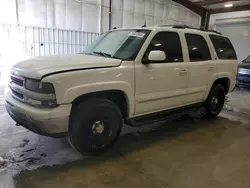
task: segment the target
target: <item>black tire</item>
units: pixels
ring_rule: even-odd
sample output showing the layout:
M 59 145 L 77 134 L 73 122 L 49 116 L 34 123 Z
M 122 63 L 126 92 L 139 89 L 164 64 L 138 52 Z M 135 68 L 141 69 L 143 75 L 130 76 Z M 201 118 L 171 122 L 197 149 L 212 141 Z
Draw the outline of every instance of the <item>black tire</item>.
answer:
M 102 152 L 109 148 L 116 142 L 119 137 L 122 128 L 123 122 L 123 118 L 121 112 L 119 108 L 116 104 L 111 101 L 104 99 L 90 99 L 73 107 L 71 114 L 70 121 L 70 133 L 68 139 L 71 145 L 77 150 L 81 153 L 90 152 Z
M 220 84 L 218 84 L 213 86 L 204 104 L 204 108 L 201 113 L 204 117 L 209 118 L 213 118 L 217 117 L 222 110 L 224 105 L 226 96 L 225 95 L 225 90 L 223 86 Z

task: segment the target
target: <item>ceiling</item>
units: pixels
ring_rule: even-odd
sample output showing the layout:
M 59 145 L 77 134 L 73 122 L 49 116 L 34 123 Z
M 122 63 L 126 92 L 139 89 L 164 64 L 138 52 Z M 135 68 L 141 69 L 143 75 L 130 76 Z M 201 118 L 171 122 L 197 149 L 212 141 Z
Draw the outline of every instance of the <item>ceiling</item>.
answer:
M 240 6 L 241 7 L 243 8 L 247 5 L 250 6 L 250 0 L 188 0 L 196 4 L 197 5 L 201 6 L 208 9 L 225 9 L 224 5 L 227 4 L 232 4 L 233 6 L 232 8 L 228 8 L 228 9 L 232 9 L 237 8 L 238 10 Z

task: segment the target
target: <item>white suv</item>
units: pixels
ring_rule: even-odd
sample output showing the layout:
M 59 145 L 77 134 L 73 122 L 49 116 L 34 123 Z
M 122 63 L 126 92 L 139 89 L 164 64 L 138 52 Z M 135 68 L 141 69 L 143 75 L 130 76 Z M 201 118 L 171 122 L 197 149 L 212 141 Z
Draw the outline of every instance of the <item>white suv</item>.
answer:
M 20 125 L 36 133 L 53 137 L 67 136 L 75 148 L 80 151 L 101 151 L 109 147 L 117 140 L 124 122 L 132 126 L 144 124 L 172 116 L 175 112 L 186 113 L 193 108 L 202 107 L 202 114 L 207 117 L 216 117 L 222 110 L 226 94 L 234 89 L 236 81 L 237 67 L 236 54 L 229 39 L 216 32 L 210 31 L 204 31 L 184 26 L 157 26 L 141 28 L 112 30 L 103 34 L 80 54 L 72 55 L 64 55 L 33 58 L 16 64 L 11 70 L 11 81 L 9 85 L 9 89 L 6 93 L 6 108 L 10 116 Z

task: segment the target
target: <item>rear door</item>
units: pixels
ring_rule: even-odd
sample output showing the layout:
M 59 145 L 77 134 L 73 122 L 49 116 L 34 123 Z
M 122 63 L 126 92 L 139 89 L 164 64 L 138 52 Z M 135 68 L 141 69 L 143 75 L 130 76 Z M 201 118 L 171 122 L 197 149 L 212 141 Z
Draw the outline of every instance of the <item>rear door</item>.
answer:
M 187 45 L 188 52 L 189 58 L 189 62 L 187 62 L 188 66 L 188 82 L 187 95 L 185 101 L 186 104 L 190 104 L 200 102 L 204 100 L 206 93 L 206 92 L 209 88 L 209 85 L 212 79 L 212 76 L 216 70 L 215 71 L 216 67 L 215 59 L 213 59 L 211 54 L 212 50 L 208 45 L 209 41 L 209 40 L 206 34 L 202 33 L 197 34 L 195 33 L 184 33 Z
M 219 35 L 210 34 L 209 37 L 211 39 L 212 45 L 214 48 L 215 52 L 217 56 L 216 57 L 217 61 L 216 62 L 216 70 L 220 77 L 221 76 L 222 76 L 230 79 L 230 86 L 229 91 L 231 91 L 234 87 L 236 83 L 237 68 L 238 68 L 237 56 L 233 46 L 229 39 L 223 36 Z M 249 82 L 250 84 L 250 79 Z

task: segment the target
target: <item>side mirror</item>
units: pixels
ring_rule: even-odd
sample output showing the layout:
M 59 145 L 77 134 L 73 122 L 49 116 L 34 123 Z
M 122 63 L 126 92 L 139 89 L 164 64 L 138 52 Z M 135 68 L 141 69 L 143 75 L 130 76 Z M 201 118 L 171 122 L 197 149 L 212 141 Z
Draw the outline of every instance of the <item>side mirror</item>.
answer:
M 151 50 L 147 58 L 143 59 L 142 63 L 145 64 L 154 63 L 158 63 L 163 62 L 167 60 L 167 56 L 165 52 L 160 50 L 153 50 L 152 52 Z
M 153 50 L 152 52 L 151 50 L 148 56 L 148 60 L 151 62 L 161 62 L 166 61 L 167 57 L 165 52 L 160 50 Z

